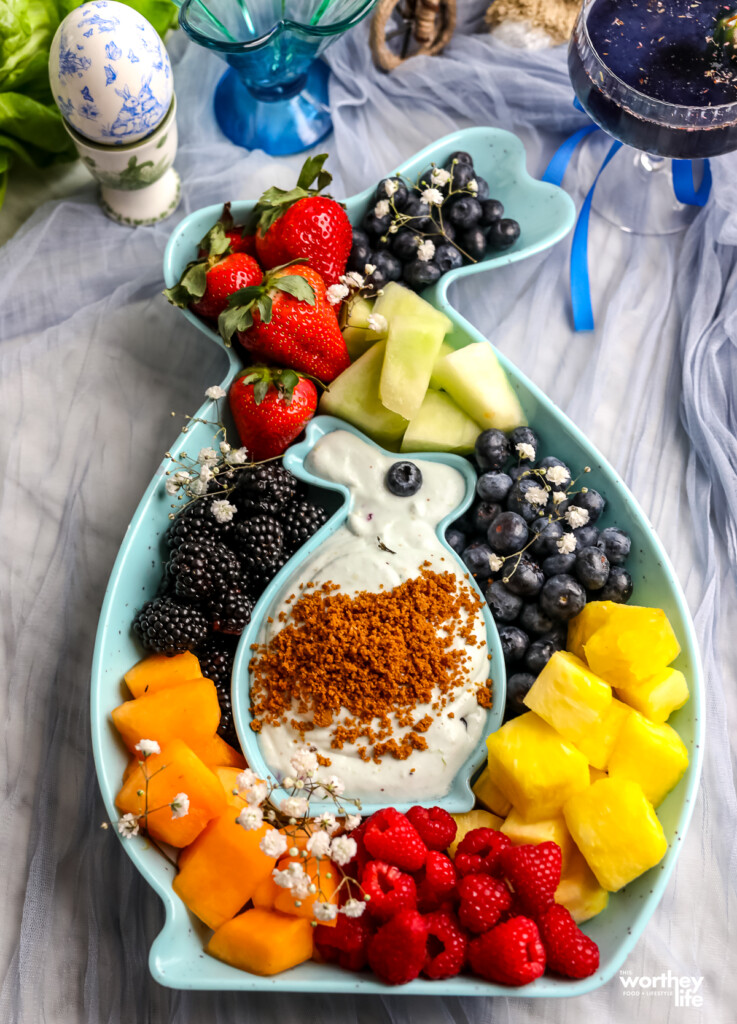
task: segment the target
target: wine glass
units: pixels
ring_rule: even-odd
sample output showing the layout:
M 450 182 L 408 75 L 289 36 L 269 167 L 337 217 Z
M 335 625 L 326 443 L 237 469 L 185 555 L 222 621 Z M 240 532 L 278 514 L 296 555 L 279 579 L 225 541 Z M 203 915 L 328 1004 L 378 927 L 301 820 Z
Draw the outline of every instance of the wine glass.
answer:
M 376 0 L 175 0 L 180 7 L 179 23 L 193 41 L 217 54 L 229 67 L 216 87 L 214 103 L 217 122 L 230 141 L 249 149 L 262 149 L 273 155 L 287 155 L 310 148 L 330 132 L 332 124 L 328 103 L 328 67 L 317 57 L 339 36 L 361 21 L 375 4 Z
M 569 46 L 568 61 L 570 77 L 580 103 L 596 124 L 625 146 L 602 173 L 593 206 L 598 212 L 625 230 L 640 234 L 665 234 L 683 229 L 693 216 L 696 208 L 682 204 L 674 197 L 671 160 L 697 160 L 737 150 L 737 52 L 730 41 L 725 44 L 714 42 L 728 9 L 716 0 L 627 0 L 584 0 Z M 602 152 L 583 151 L 580 166 L 582 180 L 593 181 L 601 164 Z

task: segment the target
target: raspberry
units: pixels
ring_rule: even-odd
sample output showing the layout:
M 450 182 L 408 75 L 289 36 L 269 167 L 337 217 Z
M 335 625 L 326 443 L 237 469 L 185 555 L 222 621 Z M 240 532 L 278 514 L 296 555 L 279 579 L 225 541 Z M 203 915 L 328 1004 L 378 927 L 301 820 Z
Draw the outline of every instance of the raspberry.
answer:
M 416 877 L 418 906 L 422 913 L 438 910 L 441 904 L 453 894 L 457 876 L 453 863 L 447 855 L 439 851 L 428 850 L 424 867 Z
M 350 832 L 350 837 L 356 841 L 357 847 L 357 851 L 355 855 L 343 868 L 344 874 L 361 882 L 366 864 L 372 859 L 364 847 L 363 838 L 369 819 L 365 817 L 358 826 L 354 830 Z
M 553 904 L 539 920 L 538 925 L 541 937 L 547 956 L 547 965 L 551 971 L 569 978 L 580 979 L 591 975 L 599 968 L 599 950 L 597 944 L 578 928 L 571 915 L 565 907 Z
M 333 962 L 346 969 L 358 971 L 365 967 L 367 960 L 367 946 L 373 930 L 365 915 L 359 918 L 349 918 L 344 914 L 338 914 L 336 926 L 317 925 L 313 932 L 315 945 L 325 960 Z
M 461 924 L 473 933 L 483 933 L 498 923 L 503 913 L 512 906 L 512 896 L 504 883 L 486 874 L 466 875 L 458 884 L 458 892 L 460 899 L 458 914 Z
M 474 973 L 490 981 L 513 986 L 525 985 L 539 977 L 545 972 L 546 956 L 537 927 L 529 918 L 519 916 L 497 926 L 472 940 L 468 947 L 468 957 L 471 968 Z
M 431 979 L 447 978 L 457 975 L 464 966 L 467 950 L 467 939 L 454 915 L 446 911 L 436 911 L 424 917 L 427 931 L 426 956 L 422 972 Z
M 416 978 L 425 964 L 427 933 L 425 921 L 416 910 L 403 909 L 388 922 L 382 926 L 370 940 L 368 946 L 368 959 L 369 965 L 376 975 L 387 984 L 404 984 Z
M 520 904 L 528 914 L 534 917 L 540 916 L 553 904 L 555 892 L 560 882 L 561 872 L 561 851 L 559 846 L 550 840 L 539 844 L 527 844 L 509 848 L 502 853 L 499 859 L 499 869 L 510 883 Z
M 412 877 L 394 866 L 378 860 L 367 862 L 362 875 L 362 886 L 365 894 L 371 897 L 368 908 L 373 916 L 382 920 L 387 920 L 403 908 L 416 908 L 417 897 L 415 881 Z
M 500 854 L 511 846 L 511 842 L 506 835 L 496 830 L 488 828 L 480 828 L 469 831 L 458 846 L 455 858 L 455 865 L 460 875 L 477 874 L 481 873 L 496 874 Z
M 426 808 L 414 805 L 406 814 L 429 850 L 446 850 L 455 838 L 457 830 L 457 824 L 448 812 L 439 807 Z
M 374 858 L 383 860 L 400 868 L 410 871 L 417 871 L 424 865 L 427 849 L 416 829 L 403 814 L 390 807 L 378 811 L 369 819 L 364 836 L 365 847 Z

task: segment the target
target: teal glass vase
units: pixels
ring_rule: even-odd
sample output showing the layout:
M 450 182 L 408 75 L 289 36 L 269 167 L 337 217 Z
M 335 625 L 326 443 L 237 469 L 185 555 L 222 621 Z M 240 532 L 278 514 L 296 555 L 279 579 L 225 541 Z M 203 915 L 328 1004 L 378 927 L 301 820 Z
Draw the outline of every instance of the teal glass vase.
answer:
M 328 68 L 318 57 L 337 38 L 365 18 L 377 0 L 175 0 L 180 7 L 179 20 L 182 29 L 193 41 L 217 54 L 229 67 L 217 85 L 214 99 L 215 115 L 221 129 L 231 141 L 248 149 L 261 149 L 272 155 L 287 155 L 308 149 L 327 135 L 332 127 L 328 98 Z

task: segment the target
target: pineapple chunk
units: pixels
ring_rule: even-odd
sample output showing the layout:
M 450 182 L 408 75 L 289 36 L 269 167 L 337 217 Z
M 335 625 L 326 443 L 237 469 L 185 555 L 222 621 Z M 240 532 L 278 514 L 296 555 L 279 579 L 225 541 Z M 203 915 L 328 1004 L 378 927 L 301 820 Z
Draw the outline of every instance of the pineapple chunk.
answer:
M 597 781 L 601 778 L 606 778 L 607 774 L 606 772 L 597 768 L 590 764 L 589 769 L 590 780 L 592 784 Z
M 608 767 L 610 778 L 627 779 L 637 782 L 653 805 L 657 807 L 681 778 L 689 764 L 688 752 L 682 740 L 672 727 L 664 723 L 653 723 L 635 711 L 631 711 L 622 728 L 609 760 Z
M 684 674 L 674 668 L 667 668 L 634 687 L 618 689 L 617 695 L 622 701 L 643 714 L 652 721 L 662 723 L 666 721 L 672 712 L 685 705 L 689 698 L 689 690 Z
M 503 822 L 502 818 L 483 810 L 471 810 L 471 811 L 451 815 L 457 824 L 457 831 L 455 839 L 448 848 L 448 854 L 451 858 L 455 857 L 458 846 L 468 832 L 480 828 L 488 828 L 499 830 Z
M 618 890 L 658 863 L 664 855 L 668 845 L 661 825 L 651 804 L 637 783 L 625 778 L 609 778 L 599 780 L 584 791 L 571 796 L 562 807 L 565 820 L 573 839 L 602 887 L 610 891 Z
M 606 622 L 583 643 L 585 659 L 592 670 L 616 687 L 630 688 L 662 670 L 674 660 L 680 651 L 680 647 L 666 615 L 662 609 L 634 607 L 616 604 L 610 611 Z
M 606 601 L 591 601 L 586 604 L 581 612 L 568 623 L 567 649 L 581 660 L 585 660 L 584 645 L 596 630 L 605 624 L 615 603 Z
M 554 653 L 525 697 L 524 703 L 566 739 L 576 745 L 600 724 L 612 701 L 611 687 L 596 675 L 576 656 L 564 651 Z
M 539 820 L 555 816 L 570 796 L 590 786 L 587 759 L 536 714 L 529 712 L 508 722 L 487 738 L 488 762 L 491 777 L 502 792 L 518 811 L 528 820 Z
M 603 771 L 607 768 L 608 762 L 623 725 L 631 711 L 629 707 L 616 699 L 612 699 L 608 710 L 600 721 L 592 727 L 586 735 L 582 735 L 575 745 L 586 757 L 591 765 Z
M 574 851 L 562 873 L 561 880 L 555 893 L 555 902 L 563 905 L 571 914 L 575 922 L 579 924 L 595 916 L 604 910 L 608 904 L 609 894 L 598 882 L 580 851 L 574 845 Z
M 488 766 L 483 771 L 473 786 L 473 791 L 478 801 L 494 814 L 502 818 L 506 817 L 512 808 L 511 804 L 497 786 L 491 777 Z
M 537 844 L 547 841 L 552 841 L 560 847 L 563 873 L 573 854 L 577 851 L 562 815 L 551 818 L 533 822 L 526 821 L 514 808 L 509 814 L 502 825 L 500 830 L 507 835 L 515 845 L 524 844 Z

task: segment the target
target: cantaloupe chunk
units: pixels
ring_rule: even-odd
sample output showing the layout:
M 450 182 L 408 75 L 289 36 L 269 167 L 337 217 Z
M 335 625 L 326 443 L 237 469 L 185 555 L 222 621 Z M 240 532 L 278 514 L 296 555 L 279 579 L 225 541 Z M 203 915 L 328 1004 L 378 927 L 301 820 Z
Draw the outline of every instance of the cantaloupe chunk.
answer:
M 251 897 L 254 907 L 260 907 L 266 909 L 273 909 L 278 895 L 284 891 L 282 887 L 278 886 L 274 880 L 272 873 L 256 887 Z
M 248 766 L 242 754 L 226 742 L 218 733 L 204 740 L 194 742 L 193 747 L 201 758 L 210 766 L 227 766 L 243 770 Z
M 240 774 L 240 769 L 229 766 L 209 766 L 213 772 L 218 778 L 223 786 L 227 801 L 229 806 L 237 808 L 238 812 L 246 806 L 244 800 L 233 791 L 238 789 L 237 781 Z
M 151 654 L 140 661 L 125 674 L 124 678 L 130 692 L 137 697 L 202 677 L 199 661 L 192 652 L 185 652 L 171 657 L 161 654 Z
M 235 967 L 255 974 L 269 976 L 283 972 L 311 958 L 313 949 L 313 929 L 309 920 L 260 908 L 253 908 L 225 923 L 214 934 L 205 949 L 210 955 Z
M 191 844 L 210 821 L 224 812 L 227 805 L 226 797 L 220 780 L 183 741 L 176 739 L 162 746 L 161 753 L 146 758 L 145 769 L 148 776 L 148 807 L 151 811 L 143 825 L 153 838 L 177 847 L 183 847 Z M 138 765 L 124 783 L 116 799 L 116 806 L 124 813 L 143 815 L 146 808 L 146 797 L 138 792 L 147 788 L 142 768 Z M 169 805 L 178 794 L 184 792 L 189 799 L 189 810 L 186 816 L 174 819 Z
M 265 823 L 260 829 L 247 831 L 236 822 L 237 812 L 230 806 L 224 813 L 209 823 L 192 844 L 182 851 L 178 863 L 179 871 L 173 883 L 174 890 L 193 913 L 211 928 L 215 929 L 235 916 L 251 898 L 255 890 L 271 873 L 277 860 L 269 857 L 259 847 L 259 842 L 272 827 Z
M 337 903 L 336 891 L 339 880 L 337 869 L 326 858 L 319 861 L 319 871 L 320 877 L 318 883 L 318 861 L 314 858 L 292 857 L 283 857 L 278 864 L 279 870 L 286 870 L 290 863 L 300 863 L 312 882 L 318 885 L 320 892 L 312 894 L 301 900 L 296 900 L 289 890 L 281 887 L 274 901 L 274 909 L 283 913 L 314 920 L 313 903 L 316 901 Z M 337 926 L 337 917 L 331 921 L 321 922 L 327 926 Z
M 457 831 L 455 838 L 448 848 L 448 855 L 453 858 L 461 841 L 470 831 L 480 828 L 488 828 L 499 830 L 503 822 L 502 818 L 488 811 L 476 809 L 468 812 L 457 813 L 451 815 L 456 823 Z
M 203 678 L 158 691 L 126 702 L 113 710 L 112 715 L 113 721 L 127 747 L 132 751 L 141 739 L 155 740 L 162 745 L 178 738 L 194 749 L 213 737 L 220 721 L 220 709 L 215 685 L 212 681 Z

